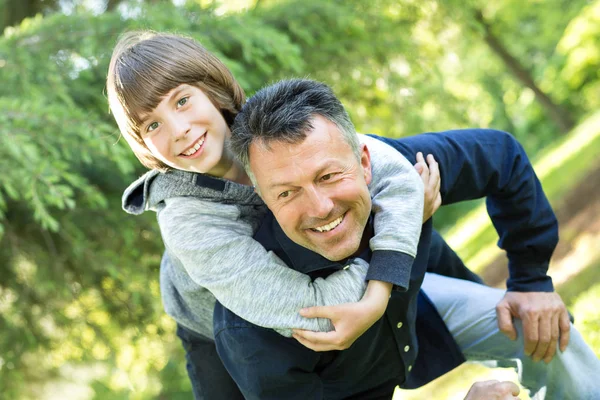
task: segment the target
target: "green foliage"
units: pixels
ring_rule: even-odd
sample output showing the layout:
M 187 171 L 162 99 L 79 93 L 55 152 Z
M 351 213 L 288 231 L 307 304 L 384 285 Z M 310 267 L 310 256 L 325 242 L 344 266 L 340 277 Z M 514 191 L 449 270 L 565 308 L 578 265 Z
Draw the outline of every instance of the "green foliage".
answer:
M 536 3 L 464 1 L 343 1 L 261 1 L 259 8 L 224 14 L 217 3 L 190 1 L 180 7 L 167 2 L 124 1 L 119 10 L 102 13 L 87 11 L 84 5 L 73 6 L 73 14 L 38 15 L 6 30 L 0 41 L 0 166 L 0 274 L 0 387 L 7 398 L 40 398 L 39 388 L 49 379 L 63 376 L 65 366 L 100 365 L 106 367 L 90 383 L 98 398 L 187 398 L 189 389 L 181 349 L 174 335 L 174 322 L 164 314 L 159 299 L 158 266 L 163 246 L 152 214 L 132 218 L 120 210 L 121 191 L 143 170 L 120 136 L 108 110 L 104 89 L 108 61 L 119 34 L 127 30 L 146 29 L 183 33 L 196 39 L 226 62 L 249 94 L 275 79 L 304 75 L 330 83 L 348 108 L 359 131 L 396 136 L 469 126 L 489 126 L 514 132 L 532 154 L 559 135 L 529 90 L 513 79 L 501 61 L 495 58 L 483 40 L 481 27 L 473 19 L 472 11 L 480 9 L 509 49 L 528 68 L 544 90 L 579 117 L 598 107 L 598 1 L 586 7 L 583 1 L 554 0 L 541 10 Z M 442 229 L 461 216 L 461 207 L 435 216 Z
M 597 306 L 597 305 L 600 300 L 600 284 L 596 284 L 578 297 L 573 307 L 573 311 L 578 329 L 586 339 L 586 341 L 595 352 L 598 357 L 600 357 L 600 311 Z

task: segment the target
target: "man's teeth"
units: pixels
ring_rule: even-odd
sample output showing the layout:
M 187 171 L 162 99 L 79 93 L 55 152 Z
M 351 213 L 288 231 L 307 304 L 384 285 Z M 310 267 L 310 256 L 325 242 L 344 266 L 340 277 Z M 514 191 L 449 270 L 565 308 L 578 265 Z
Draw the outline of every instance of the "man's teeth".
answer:
M 195 154 L 202 145 L 204 143 L 205 137 L 202 137 L 193 147 L 186 151 L 182 153 L 183 155 L 188 156 Z
M 339 225 L 342 221 L 343 219 L 343 215 L 340 217 L 328 224 L 320 227 L 315 228 L 313 229 L 319 232 L 327 232 L 333 229 Z

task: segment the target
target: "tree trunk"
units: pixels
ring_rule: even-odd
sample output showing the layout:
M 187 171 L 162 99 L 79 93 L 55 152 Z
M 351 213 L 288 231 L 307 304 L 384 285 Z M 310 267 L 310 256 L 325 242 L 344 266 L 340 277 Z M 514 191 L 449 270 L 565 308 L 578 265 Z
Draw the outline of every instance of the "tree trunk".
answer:
M 550 97 L 537 86 L 530 73 L 506 48 L 494 34 L 489 23 L 484 18 L 480 10 L 476 10 L 474 16 L 476 20 L 484 28 L 484 40 L 494 53 L 499 56 L 509 70 L 517 80 L 534 92 L 537 100 L 543 107 L 562 133 L 568 133 L 574 126 L 569 113 L 559 105 L 554 103 Z
M 40 11 L 40 5 L 38 0 L 5 0 L 5 9 L 3 18 L 1 22 L 2 26 L 0 31 L 3 31 L 6 27 L 18 25 L 24 18 L 35 16 L 33 15 Z
M 107 0 L 106 9 L 107 13 L 108 12 L 115 10 L 122 1 L 123 0 Z

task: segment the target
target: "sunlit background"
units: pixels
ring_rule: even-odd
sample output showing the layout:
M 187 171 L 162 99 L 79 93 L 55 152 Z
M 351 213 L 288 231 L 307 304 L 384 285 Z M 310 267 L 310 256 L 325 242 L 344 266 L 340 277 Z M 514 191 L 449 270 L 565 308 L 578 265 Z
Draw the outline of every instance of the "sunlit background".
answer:
M 182 33 L 194 37 L 224 60 L 249 94 L 281 77 L 306 76 L 329 83 L 347 106 L 359 131 L 398 137 L 422 132 L 467 127 L 491 127 L 511 132 L 524 144 L 559 218 L 561 239 L 549 271 L 589 345 L 600 355 L 600 152 L 600 0 L 369 0 L 324 1 L 320 0 L 153 1 L 129 0 L 0 0 L 2 35 L 0 42 L 0 397 L 10 399 L 191 399 L 182 348 L 174 335 L 175 323 L 163 313 L 159 295 L 158 269 L 162 246 L 154 214 L 132 217 L 120 210 L 120 194 L 143 170 L 124 143 L 109 112 L 103 86 L 111 51 L 119 34 L 135 28 Z M 471 268 L 482 274 L 490 285 L 503 287 L 507 274 L 505 257 L 496 247 L 496 236 L 481 201 L 444 208 L 435 215 L 435 224 Z M 517 379 L 509 370 L 492 371 L 469 364 L 417 391 L 397 391 L 395 399 L 461 399 L 473 381 L 484 379 Z

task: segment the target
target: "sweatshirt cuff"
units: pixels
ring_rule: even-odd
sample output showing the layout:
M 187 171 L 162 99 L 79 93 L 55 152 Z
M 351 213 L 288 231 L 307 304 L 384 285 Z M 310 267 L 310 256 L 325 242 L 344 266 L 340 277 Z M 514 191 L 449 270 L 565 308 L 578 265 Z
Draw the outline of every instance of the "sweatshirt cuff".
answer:
M 402 252 L 387 250 L 377 250 L 372 253 L 369 268 L 366 276 L 366 280 L 377 280 L 391 283 L 396 286 L 396 290 L 402 291 L 406 291 L 409 286 L 410 275 L 414 257 Z
M 534 264 L 522 264 L 514 265 L 517 263 L 509 262 L 510 277 L 507 281 L 507 291 L 524 292 L 552 292 L 554 289 L 551 277 L 547 275 L 548 263 Z

